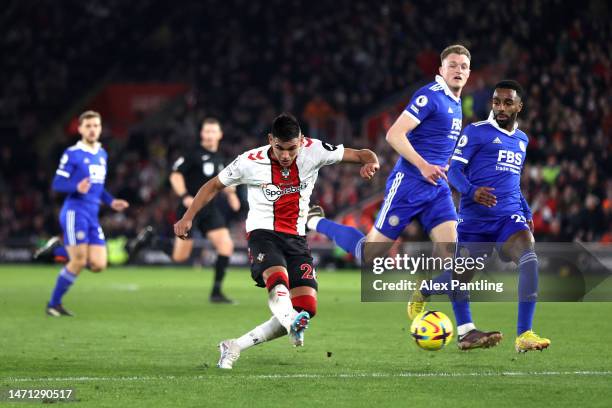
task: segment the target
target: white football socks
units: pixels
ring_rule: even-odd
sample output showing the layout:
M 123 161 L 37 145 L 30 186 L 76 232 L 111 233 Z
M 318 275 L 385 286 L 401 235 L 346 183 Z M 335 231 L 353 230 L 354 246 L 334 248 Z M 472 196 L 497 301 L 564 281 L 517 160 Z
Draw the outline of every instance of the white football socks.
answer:
M 466 334 L 470 331 L 476 329 L 476 326 L 473 324 L 475 323 L 469 322 L 471 323 L 466 323 L 458 326 L 457 329 L 458 336 L 462 336 Z
M 242 336 L 236 339 L 236 342 L 242 351 L 258 344 L 278 338 L 287 334 L 286 330 L 279 322 L 277 318 L 273 316 L 272 318 L 256 327 Z
M 316 231 L 316 228 L 318 223 L 322 218 L 323 217 L 315 216 L 314 216 L 307 221 L 307 228 L 312 231 Z
M 278 320 L 281 325 L 286 329 L 286 333 L 290 332 L 291 325 L 298 313 L 293 307 L 290 297 L 289 289 L 283 284 L 277 284 L 269 293 L 269 299 L 268 301 L 269 307 L 273 314 Z

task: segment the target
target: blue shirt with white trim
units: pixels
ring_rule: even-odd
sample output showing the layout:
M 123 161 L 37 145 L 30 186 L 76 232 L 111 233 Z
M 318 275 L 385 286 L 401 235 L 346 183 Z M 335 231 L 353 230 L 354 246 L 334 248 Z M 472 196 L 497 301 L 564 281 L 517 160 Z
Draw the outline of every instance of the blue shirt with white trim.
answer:
M 59 192 L 68 193 L 65 199 L 64 206 L 72 208 L 83 209 L 97 215 L 102 200 L 109 205 L 113 198 L 105 189 L 104 186 L 107 170 L 107 153 L 98 143 L 93 148 L 80 141 L 77 144 L 65 150 L 60 160 L 52 185 L 53 190 Z M 87 177 L 92 185 L 87 193 L 82 194 L 77 191 L 77 184 Z
M 520 189 L 521 172 L 525 162 L 527 146 L 529 142 L 528 136 L 516 127 L 511 131 L 500 128 L 491 115 L 488 120 L 471 124 L 465 128 L 458 142 L 453 154 L 449 171 L 449 182 L 462 193 L 460 204 L 459 216 L 463 221 L 470 220 L 494 220 L 504 216 L 523 213 L 529 220 L 531 215 Z M 479 187 L 494 187 L 493 193 L 497 198 L 497 204 L 490 208 L 477 203 L 473 200 L 474 191 Z
M 462 129 L 462 115 L 461 100 L 452 93 L 441 76 L 436 76 L 436 80 L 428 84 L 416 91 L 403 113 L 415 120 L 418 124 L 407 136 L 414 149 L 430 164 L 446 166 Z M 396 165 L 395 169 L 417 177 L 426 182 L 417 168 L 401 156 Z

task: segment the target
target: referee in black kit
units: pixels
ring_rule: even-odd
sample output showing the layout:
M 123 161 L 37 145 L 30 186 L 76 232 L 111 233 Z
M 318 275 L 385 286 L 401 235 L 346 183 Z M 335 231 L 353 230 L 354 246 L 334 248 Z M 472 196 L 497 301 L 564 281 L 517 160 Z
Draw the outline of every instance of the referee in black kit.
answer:
M 224 162 L 218 151 L 219 143 L 223 136 L 220 122 L 214 118 L 206 118 L 203 122 L 200 134 L 200 145 L 196 148 L 192 149 L 177 159 L 173 166 L 170 181 L 173 190 L 180 198 L 180 203 L 177 212 L 177 219 L 180 219 L 191 204 L 193 199 L 200 187 L 213 178 L 224 168 Z M 193 224 L 211 243 L 217 252 L 217 259 L 215 263 L 215 271 L 213 288 L 209 300 L 214 303 L 233 303 L 221 291 L 222 282 L 234 247 L 225 218 L 219 208 L 219 203 L 213 201 L 199 213 Z M 185 262 L 191 254 L 193 247 L 193 239 L 175 239 L 172 258 L 176 262 Z M 240 211 L 240 201 L 234 188 L 227 188 L 225 191 L 230 208 L 234 211 Z

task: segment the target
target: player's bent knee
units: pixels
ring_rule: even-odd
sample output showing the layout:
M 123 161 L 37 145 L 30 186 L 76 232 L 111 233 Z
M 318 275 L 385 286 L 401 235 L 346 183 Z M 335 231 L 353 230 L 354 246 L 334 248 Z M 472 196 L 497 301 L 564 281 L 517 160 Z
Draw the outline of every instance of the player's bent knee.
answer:
M 276 286 L 280 284 L 284 285 L 289 289 L 289 280 L 287 272 L 282 268 L 272 270 L 266 270 L 263 274 L 267 290 L 270 291 Z
M 230 240 L 222 242 L 219 246 L 218 245 L 217 251 L 219 255 L 226 256 L 228 257 L 232 255 L 234 249 L 233 242 Z
M 107 264 L 105 263 L 91 263 L 89 266 L 90 271 L 95 273 L 99 273 L 105 270 L 107 266 Z
M 72 272 L 76 273 L 77 274 L 83 269 L 86 267 L 86 258 L 84 257 L 78 257 L 76 258 L 71 258 L 67 264 L 67 268 Z
M 172 257 L 173 262 L 179 263 L 186 262 L 189 258 L 189 254 L 173 254 Z
M 297 312 L 305 311 L 309 313 L 311 318 L 315 316 L 317 311 L 317 300 L 315 296 L 309 295 L 303 295 L 301 296 L 296 296 L 291 299 L 293 307 Z

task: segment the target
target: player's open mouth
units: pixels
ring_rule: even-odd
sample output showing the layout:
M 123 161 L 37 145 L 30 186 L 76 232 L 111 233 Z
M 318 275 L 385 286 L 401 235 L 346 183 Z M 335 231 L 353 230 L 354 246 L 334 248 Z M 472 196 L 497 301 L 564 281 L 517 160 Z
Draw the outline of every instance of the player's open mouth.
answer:
M 455 76 L 454 79 L 461 81 L 463 78 L 460 76 Z
M 504 114 L 498 114 L 496 117 L 496 119 L 503 120 L 507 120 L 508 118 L 508 116 Z

